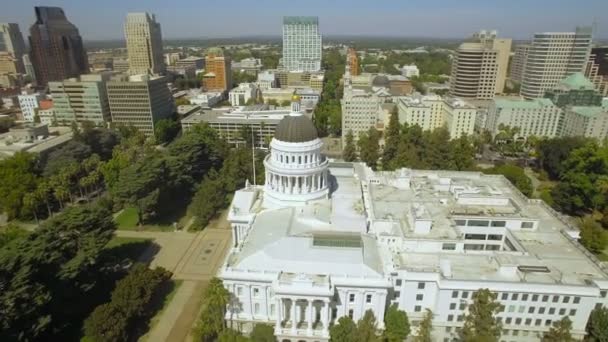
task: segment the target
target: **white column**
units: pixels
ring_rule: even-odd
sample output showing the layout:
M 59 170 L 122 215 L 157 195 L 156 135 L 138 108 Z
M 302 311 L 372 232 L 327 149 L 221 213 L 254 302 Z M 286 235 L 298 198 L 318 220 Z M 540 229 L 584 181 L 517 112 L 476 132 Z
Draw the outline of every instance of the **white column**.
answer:
M 303 179 L 303 183 L 304 193 L 308 193 L 309 192 L 308 187 L 308 176 L 304 176 Z
M 341 311 L 338 315 L 338 317 L 346 316 L 347 311 L 346 306 L 347 306 L 346 304 L 348 299 L 346 298 L 347 296 L 347 294 L 345 290 L 339 290 L 339 296 L 342 303 L 343 303 L 341 307 Z
M 272 313 L 270 312 L 271 304 L 269 298 L 270 298 L 269 293 L 269 289 L 266 285 L 264 288 L 263 286 L 264 294 L 263 296 L 264 300 L 264 313 L 266 316 L 267 320 L 271 320 L 270 314 Z
M 251 317 L 253 318 L 255 314 L 254 310 L 253 295 L 253 286 L 249 285 L 249 295 L 250 313 Z
M 278 297 L 277 296 L 276 305 L 276 316 L 275 331 L 275 335 L 281 333 L 281 325 L 283 309 L 283 303 L 282 298 Z
M 292 297 L 291 300 L 292 304 L 291 309 L 291 319 L 292 325 L 291 330 L 294 335 L 296 334 L 296 323 L 297 325 L 296 318 L 296 299 Z
M 329 317 L 329 300 L 325 299 L 323 303 L 323 306 L 321 314 L 321 318 L 323 326 L 323 334 L 324 336 L 328 335 Z
M 312 335 L 313 314 L 314 312 L 313 301 L 314 300 L 310 299 L 308 301 L 307 311 L 308 310 L 307 314 L 308 322 L 308 326 L 307 333 L 308 335 Z

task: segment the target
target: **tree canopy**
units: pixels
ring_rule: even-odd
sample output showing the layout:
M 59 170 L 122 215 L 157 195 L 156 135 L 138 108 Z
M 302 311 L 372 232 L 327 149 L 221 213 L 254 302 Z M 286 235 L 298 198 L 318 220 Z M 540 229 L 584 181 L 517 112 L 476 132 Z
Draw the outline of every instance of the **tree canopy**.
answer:
M 203 298 L 202 310 L 194 331 L 198 340 L 210 340 L 222 334 L 226 329 L 224 319 L 230 298 L 230 293 L 225 288 L 222 281 L 218 278 L 212 278 L 204 291 Z
M 330 335 L 330 342 L 350 342 L 359 341 L 358 336 L 357 327 L 353 320 L 348 316 L 344 316 L 339 318 L 337 323 L 330 327 L 329 331 Z
M 560 320 L 553 322 L 553 324 L 549 331 L 545 332 L 542 338 L 542 342 L 573 342 L 574 340 L 571 335 L 572 321 L 566 316 Z
M 587 331 L 589 338 L 591 342 L 603 342 L 608 341 L 608 308 L 604 307 L 596 308 L 592 311 L 587 327 Z
M 78 325 L 95 304 L 96 296 L 90 295 L 95 292 L 102 275 L 99 264 L 101 251 L 110 239 L 115 229 L 111 214 L 106 208 L 92 204 L 67 208 L 62 212 L 43 223 L 39 229 L 25 236 L 14 239 L 0 249 L 0 307 L 5 308 L 0 316 L 0 340 L 48 340 L 73 326 Z
M 433 314 L 431 310 L 427 309 L 426 310 L 422 320 L 419 325 L 418 332 L 416 336 L 414 336 L 414 342 L 433 342 L 432 336 L 432 332 L 433 328 L 432 324 Z
M 504 176 L 520 191 L 526 196 L 530 197 L 533 193 L 533 188 L 531 179 L 527 176 L 522 168 L 518 166 L 511 164 L 505 164 L 484 170 L 484 173 L 491 174 L 499 174 Z
M 387 310 L 385 314 L 385 326 L 384 337 L 386 341 L 391 342 L 399 342 L 405 340 L 410 333 L 410 326 L 407 314 L 403 311 L 398 309 L 398 304 L 392 304 Z
M 502 326 L 495 316 L 499 311 L 502 305 L 496 299 L 496 295 L 487 289 L 480 289 L 473 294 L 473 302 L 469 305 L 467 314 L 465 317 L 463 326 L 458 333 L 460 338 L 464 342 L 494 342 L 498 341 L 501 335 Z
M 137 264 L 131 268 L 128 275 L 118 282 L 112 294 L 111 301 L 97 307 L 86 320 L 84 326 L 85 334 L 98 342 L 130 341 L 137 335 L 137 327 L 152 316 L 151 304 L 153 297 L 165 282 L 171 277 L 171 273 L 161 268 L 149 269 L 145 264 Z

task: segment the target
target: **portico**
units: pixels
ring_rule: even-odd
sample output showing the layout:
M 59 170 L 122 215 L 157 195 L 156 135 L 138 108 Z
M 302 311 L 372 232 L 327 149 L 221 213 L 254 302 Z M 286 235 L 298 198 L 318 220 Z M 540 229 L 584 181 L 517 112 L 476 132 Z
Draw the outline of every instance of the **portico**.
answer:
M 330 302 L 329 298 L 320 298 L 293 296 L 276 296 L 276 303 L 277 311 L 275 329 L 275 335 L 280 336 L 316 336 L 325 338 L 329 337 L 330 309 Z

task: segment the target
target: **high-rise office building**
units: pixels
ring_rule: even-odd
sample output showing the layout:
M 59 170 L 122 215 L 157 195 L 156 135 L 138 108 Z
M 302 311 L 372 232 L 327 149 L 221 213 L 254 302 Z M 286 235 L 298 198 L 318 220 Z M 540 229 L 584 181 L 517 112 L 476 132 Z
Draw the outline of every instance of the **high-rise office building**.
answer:
M 122 75 L 112 79 L 106 83 L 108 99 L 109 103 L 112 122 L 116 124 L 129 126 L 132 125 L 147 136 L 153 136 L 155 124 L 162 119 L 171 117 L 174 111 L 174 104 L 172 95 L 167 85 L 168 79 L 166 77 L 147 75 L 136 75 L 126 76 Z
M 25 74 L 30 77 L 31 80 L 34 81 L 36 80 L 35 70 L 30 58 L 29 54 L 24 54 L 22 58 L 24 69 Z
M 526 61 L 529 49 L 530 49 L 530 45 L 526 44 L 521 44 L 523 45 L 518 45 L 515 49 L 515 53 L 512 59 L 511 64 L 510 79 L 521 84 L 522 80 Z
M 347 65 L 349 68 L 350 73 L 352 76 L 356 76 L 360 74 L 359 63 L 359 61 L 357 53 L 355 49 L 353 48 L 349 48 L 347 54 Z
M 3 61 L 0 67 L 0 73 L 11 73 L 11 72 L 7 70 L 15 70 L 12 73 L 24 73 L 25 72 L 23 64 L 23 55 L 26 53 L 25 44 L 20 30 L 18 24 L 14 23 L 0 23 L 0 52 Z
M 289 71 L 319 71 L 321 68 L 322 46 L 322 38 L 319 29 L 318 17 L 284 17 L 283 22 L 283 53 L 282 62 L 283 68 Z
M 592 81 L 599 93 L 604 96 L 608 96 L 608 47 L 598 47 L 596 48 L 592 48 L 589 60 L 586 66 L 585 75 L 588 79 Z
M 58 7 L 35 7 L 36 21 L 30 28 L 30 34 L 31 60 L 34 67 L 37 81 L 39 85 L 45 85 L 50 81 L 60 81 L 67 78 L 75 77 L 88 72 L 88 62 L 82 39 L 80 35 L 77 27 L 68 21 L 63 10 Z
M 205 59 L 205 72 L 203 79 L 203 87 L 205 91 L 212 92 L 222 92 L 230 90 L 232 87 L 232 81 L 231 62 L 229 57 L 224 55 L 223 51 L 218 48 L 213 48 L 208 50 Z
M 74 78 L 65 80 L 60 82 L 55 81 L 49 82 L 49 90 L 52 96 L 54 103 L 54 112 L 56 120 L 58 124 L 68 125 L 74 122 L 83 122 L 87 121 L 99 125 L 103 125 L 110 121 L 110 114 L 106 88 L 106 82 L 110 77 L 110 73 L 103 73 L 101 74 L 93 74 L 83 75 L 78 79 Z
M 155 20 L 155 16 L 148 13 L 128 13 L 124 28 L 127 45 L 129 64 L 129 72 L 132 74 L 160 74 L 164 73 L 165 69 L 163 58 L 163 53 L 161 29 L 160 24 Z
M 496 31 L 487 31 L 483 30 L 478 33 L 476 33 L 467 41 L 460 45 L 453 60 L 452 67 L 452 73 L 450 94 L 457 97 L 483 99 L 492 99 L 496 93 L 501 93 L 504 88 L 511 46 L 511 39 L 498 39 Z
M 592 37 L 592 32 L 591 28 L 583 27 L 579 27 L 573 32 L 547 32 L 535 34 L 529 48 L 525 64 L 525 68 L 523 74 L 520 94 L 526 98 L 536 98 L 543 97 L 546 90 L 552 89 L 562 80 L 574 73 L 579 72 L 584 72 L 586 64 L 588 61 L 591 47 Z

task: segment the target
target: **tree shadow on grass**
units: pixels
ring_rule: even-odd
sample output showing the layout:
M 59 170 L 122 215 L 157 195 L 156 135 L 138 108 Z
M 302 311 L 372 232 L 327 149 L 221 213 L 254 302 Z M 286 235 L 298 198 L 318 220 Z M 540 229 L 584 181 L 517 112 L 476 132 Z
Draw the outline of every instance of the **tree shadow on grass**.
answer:
M 101 258 L 105 263 L 107 265 L 113 265 L 114 267 L 125 268 L 129 268 L 133 263 L 138 262 L 149 264 L 157 253 L 160 251 L 160 246 L 151 240 L 145 240 L 139 241 L 128 242 L 115 246 L 104 249 L 101 253 Z

